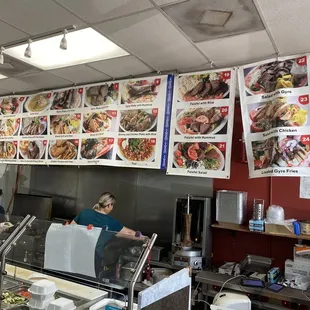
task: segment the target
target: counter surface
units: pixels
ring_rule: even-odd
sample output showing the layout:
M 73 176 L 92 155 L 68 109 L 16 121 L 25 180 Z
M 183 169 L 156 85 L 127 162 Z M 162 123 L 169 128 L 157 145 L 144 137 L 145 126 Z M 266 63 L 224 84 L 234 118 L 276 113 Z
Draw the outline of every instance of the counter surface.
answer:
M 58 278 L 38 273 L 37 272 L 18 267 L 12 265 L 6 264 L 6 269 L 8 276 L 12 276 L 16 275 L 17 280 L 31 282 L 35 281 L 28 278 L 34 274 L 39 275 L 37 276 L 47 277 L 48 280 L 55 282 L 59 290 L 74 296 L 77 296 L 87 300 L 93 300 L 99 297 L 103 296 L 107 294 L 107 292 L 89 287 L 87 286 L 78 284 Z

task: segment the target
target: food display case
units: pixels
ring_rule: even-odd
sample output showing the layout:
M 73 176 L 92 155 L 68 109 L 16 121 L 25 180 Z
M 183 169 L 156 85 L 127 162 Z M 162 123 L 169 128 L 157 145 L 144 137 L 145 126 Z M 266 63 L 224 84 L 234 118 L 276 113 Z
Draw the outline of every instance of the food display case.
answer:
M 101 230 L 97 228 L 74 225 L 64 225 L 36 219 L 32 223 L 31 227 L 28 227 L 6 256 L 6 262 L 11 265 L 16 266 L 70 281 L 103 290 L 109 293 L 102 296 L 100 302 L 113 306 L 122 304 L 127 310 L 136 309 L 139 298 L 134 298 L 135 284 L 143 279 L 147 272 L 147 261 L 150 256 L 150 252 L 157 236 L 139 238 L 114 232 Z M 10 237 L 13 227 L 4 232 L 0 233 L 0 239 L 5 240 Z M 22 287 L 20 282 L 16 287 L 11 282 L 15 279 L 6 279 L 5 289 L 13 285 L 15 290 Z M 23 218 L 11 216 L 10 222 L 16 226 Z M 150 299 L 150 293 L 146 294 L 146 289 L 138 294 L 144 293 L 141 300 Z M 155 294 L 159 296 L 167 296 L 164 294 Z M 85 302 L 81 307 L 85 310 Z M 161 291 L 161 285 L 156 289 Z

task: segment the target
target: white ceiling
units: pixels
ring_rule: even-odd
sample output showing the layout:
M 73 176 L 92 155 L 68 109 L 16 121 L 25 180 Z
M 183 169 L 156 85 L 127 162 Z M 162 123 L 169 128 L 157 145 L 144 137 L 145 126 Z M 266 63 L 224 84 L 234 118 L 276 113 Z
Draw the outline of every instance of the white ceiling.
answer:
M 182 71 L 201 70 L 209 68 L 212 61 L 216 67 L 234 66 L 272 57 L 277 54 L 284 55 L 303 53 L 310 50 L 310 42 L 307 38 L 310 25 L 310 0 L 304 0 L 158 0 L 2 0 L 0 12 L 0 45 L 4 45 L 18 40 L 73 25 L 79 28 L 92 27 L 127 51 L 131 55 L 118 58 L 48 71 L 29 74 L 25 71 L 7 79 L 0 80 L 0 95 L 69 86 L 76 84 L 89 83 L 132 76 L 143 75 L 158 71 Z M 206 25 L 196 25 L 195 21 L 201 17 L 204 11 L 212 9 L 232 12 L 232 20 L 219 29 Z M 247 15 L 240 15 L 245 10 Z

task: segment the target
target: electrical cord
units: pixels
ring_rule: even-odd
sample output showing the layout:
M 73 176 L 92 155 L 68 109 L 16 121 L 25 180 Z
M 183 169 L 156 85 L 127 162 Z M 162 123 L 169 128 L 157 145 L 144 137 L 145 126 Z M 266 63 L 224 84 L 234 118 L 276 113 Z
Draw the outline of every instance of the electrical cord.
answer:
M 237 275 L 239 276 L 235 276 L 226 280 L 223 284 L 219 292 L 216 296 L 219 296 L 222 291 L 224 287 L 228 282 L 238 278 L 248 278 L 247 276 L 243 275 Z M 215 301 L 217 300 L 213 300 L 213 303 L 217 302 Z

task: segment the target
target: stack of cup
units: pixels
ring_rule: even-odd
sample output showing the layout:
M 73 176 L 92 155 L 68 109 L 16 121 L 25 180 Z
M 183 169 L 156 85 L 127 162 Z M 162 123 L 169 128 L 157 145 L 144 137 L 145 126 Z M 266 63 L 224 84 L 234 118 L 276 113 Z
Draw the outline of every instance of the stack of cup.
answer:
M 55 300 L 54 294 L 57 292 L 57 288 L 55 283 L 51 281 L 45 280 L 40 280 L 40 281 L 33 283 L 29 290 L 31 294 L 31 298 L 28 304 L 31 310 L 46 310 L 49 305 L 49 304 Z
M 60 298 L 50 303 L 47 309 L 48 310 L 76 310 L 76 307 L 73 301 L 69 299 L 64 298 Z

